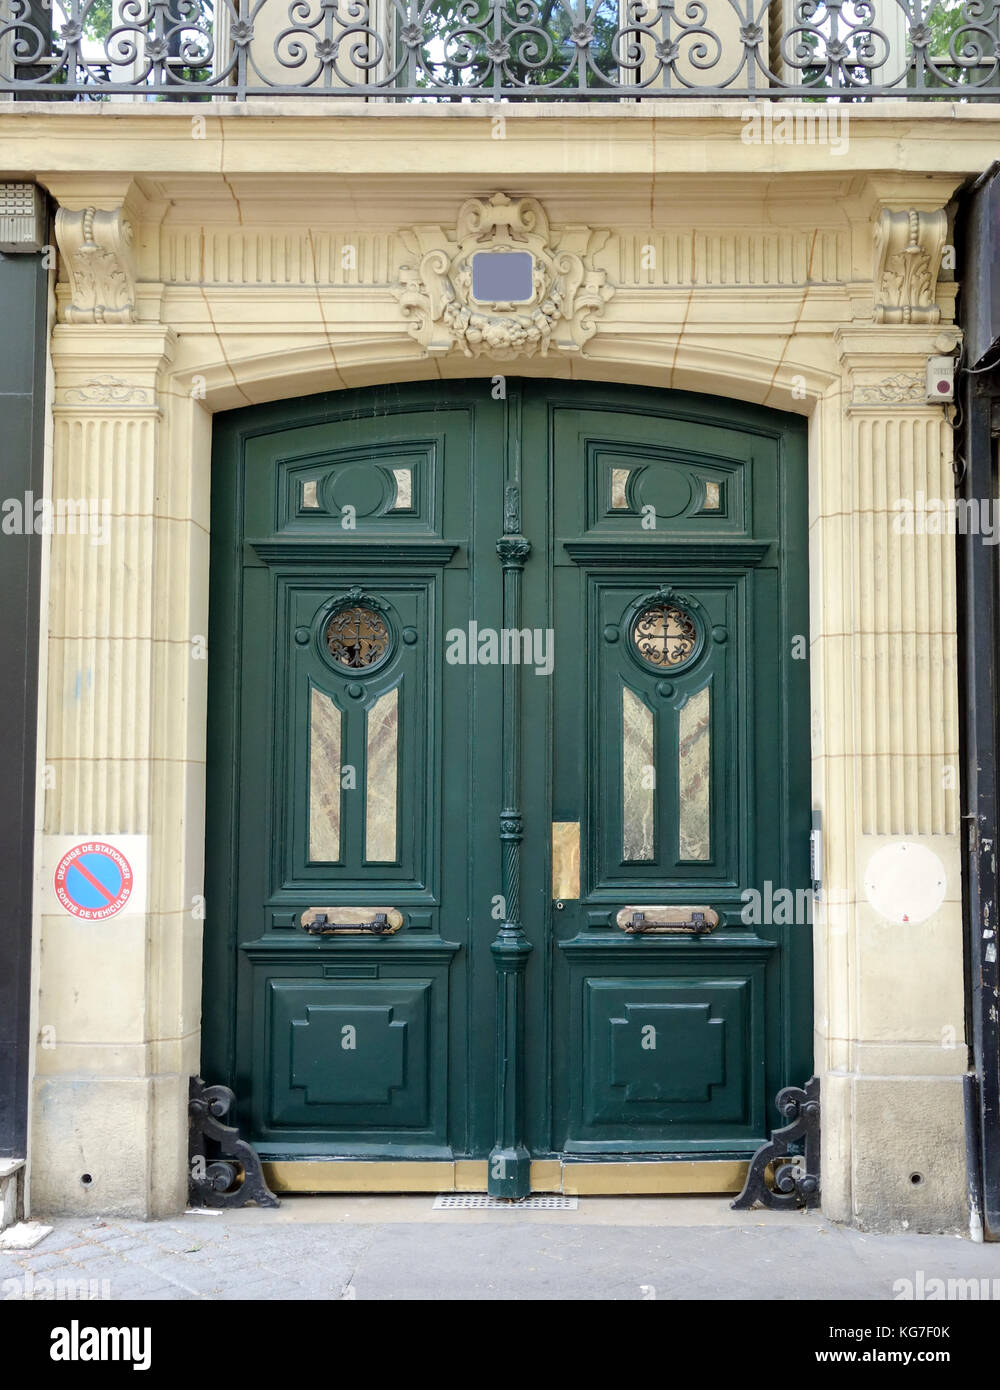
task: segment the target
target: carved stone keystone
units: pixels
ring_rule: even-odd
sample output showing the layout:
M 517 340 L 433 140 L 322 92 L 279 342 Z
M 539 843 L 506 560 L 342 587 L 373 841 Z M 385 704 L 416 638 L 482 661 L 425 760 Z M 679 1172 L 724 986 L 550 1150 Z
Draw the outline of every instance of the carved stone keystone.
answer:
M 431 354 L 444 354 L 457 348 L 470 358 L 485 355 L 502 360 L 546 354 L 552 349 L 576 354 L 597 330 L 597 319 L 614 290 L 605 283 L 607 273 L 593 266 L 591 257 L 602 248 L 611 233 L 580 226 L 567 227 L 554 236 L 540 202 L 529 197 L 514 201 L 499 192 L 486 201 L 470 198 L 460 208 L 454 233 L 437 226 L 418 226 L 400 233 L 403 244 L 415 259 L 400 269 L 398 283 L 392 287 L 412 334 Z M 530 258 L 524 293 L 509 301 L 475 297 L 473 258 L 483 251 L 501 256 L 517 253 Z

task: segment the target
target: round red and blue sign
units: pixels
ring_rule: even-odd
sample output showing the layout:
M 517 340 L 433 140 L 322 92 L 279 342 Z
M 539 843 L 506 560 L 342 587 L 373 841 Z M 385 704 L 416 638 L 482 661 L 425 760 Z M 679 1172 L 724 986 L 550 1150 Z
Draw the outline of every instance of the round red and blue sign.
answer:
M 117 915 L 127 903 L 133 888 L 133 871 L 127 858 L 112 845 L 101 841 L 87 841 L 74 846 L 60 860 L 55 870 L 54 885 L 59 902 L 70 915 L 85 921 L 103 921 Z

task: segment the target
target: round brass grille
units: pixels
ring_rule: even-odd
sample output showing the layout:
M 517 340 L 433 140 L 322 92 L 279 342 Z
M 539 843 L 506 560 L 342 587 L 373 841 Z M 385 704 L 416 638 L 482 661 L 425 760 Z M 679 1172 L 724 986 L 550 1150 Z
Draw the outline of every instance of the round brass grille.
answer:
M 325 638 L 330 655 L 337 663 L 352 669 L 363 668 L 379 664 L 389 648 L 389 632 L 385 620 L 374 609 L 360 605 L 355 605 L 340 609 L 332 615 L 326 627 Z
M 660 668 L 667 668 L 681 665 L 689 659 L 697 645 L 697 631 L 693 618 L 681 608 L 665 603 L 659 603 L 646 608 L 637 614 L 632 625 L 631 639 L 638 655 L 650 665 Z

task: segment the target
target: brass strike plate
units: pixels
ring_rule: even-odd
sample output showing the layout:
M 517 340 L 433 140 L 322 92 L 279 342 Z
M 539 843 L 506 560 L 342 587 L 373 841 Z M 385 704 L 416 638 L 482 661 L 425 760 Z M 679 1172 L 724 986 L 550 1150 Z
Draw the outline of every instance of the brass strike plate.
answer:
M 618 927 L 629 934 L 704 934 L 714 929 L 719 923 L 718 913 L 708 906 L 629 905 L 619 910 L 616 919 Z
M 301 913 L 300 924 L 303 929 L 317 935 L 344 934 L 390 935 L 398 931 L 403 925 L 403 913 L 392 907 L 334 905 L 307 908 Z
M 580 898 L 580 822 L 553 822 L 552 827 L 552 899 L 575 901 Z

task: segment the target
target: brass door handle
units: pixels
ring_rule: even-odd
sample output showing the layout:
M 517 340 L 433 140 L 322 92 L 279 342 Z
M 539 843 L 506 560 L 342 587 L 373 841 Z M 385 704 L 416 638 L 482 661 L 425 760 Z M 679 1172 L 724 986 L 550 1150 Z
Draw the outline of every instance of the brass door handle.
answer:
M 300 925 L 307 933 L 321 935 L 344 934 L 360 934 L 389 935 L 399 930 L 403 922 L 402 914 L 394 908 L 330 907 L 307 908 L 301 915 Z M 334 914 L 345 920 L 335 921 L 330 918 Z
M 630 934 L 704 934 L 714 929 L 719 923 L 719 916 L 711 907 L 626 906 L 617 913 L 616 922 L 619 928 Z

